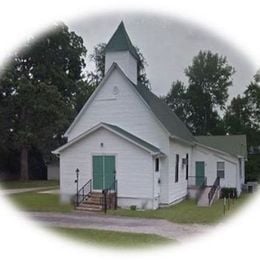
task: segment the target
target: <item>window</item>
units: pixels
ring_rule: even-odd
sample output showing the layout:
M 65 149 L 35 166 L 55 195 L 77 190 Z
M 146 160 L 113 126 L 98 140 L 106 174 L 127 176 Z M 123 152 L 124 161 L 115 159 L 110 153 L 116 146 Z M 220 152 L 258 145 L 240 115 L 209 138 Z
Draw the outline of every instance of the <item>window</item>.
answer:
M 155 171 L 158 172 L 159 170 L 159 158 L 156 158 L 155 161 Z
M 179 154 L 176 154 L 175 169 L 175 182 L 177 183 L 179 179 Z
M 186 157 L 186 180 L 188 180 L 189 168 L 189 155 L 187 152 Z
M 225 176 L 225 167 L 224 162 L 217 162 L 217 177 L 222 178 L 226 177 Z

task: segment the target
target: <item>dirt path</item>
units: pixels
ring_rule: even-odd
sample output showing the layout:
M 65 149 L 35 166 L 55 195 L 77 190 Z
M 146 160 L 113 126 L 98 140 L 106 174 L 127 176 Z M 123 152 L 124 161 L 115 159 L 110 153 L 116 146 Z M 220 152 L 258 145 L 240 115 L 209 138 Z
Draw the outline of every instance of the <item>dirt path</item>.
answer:
M 72 213 L 42 213 L 39 212 L 35 213 L 27 213 L 32 217 L 38 221 L 49 226 L 70 228 L 91 229 L 111 230 L 116 231 L 130 232 L 137 233 L 156 234 L 166 238 L 175 239 L 178 241 L 182 241 L 187 239 L 194 235 L 198 235 L 204 233 L 213 229 L 215 227 L 213 225 L 191 224 L 179 224 L 170 222 L 166 220 L 153 219 L 135 218 L 115 216 L 112 216 L 88 213 L 82 213 L 78 212 Z
M 3 195 L 8 195 L 22 193 L 26 192 L 35 191 L 46 190 L 56 188 L 51 186 L 47 186 L 45 187 L 39 187 L 29 188 L 25 188 L 9 189 L 0 189 L 0 196 Z

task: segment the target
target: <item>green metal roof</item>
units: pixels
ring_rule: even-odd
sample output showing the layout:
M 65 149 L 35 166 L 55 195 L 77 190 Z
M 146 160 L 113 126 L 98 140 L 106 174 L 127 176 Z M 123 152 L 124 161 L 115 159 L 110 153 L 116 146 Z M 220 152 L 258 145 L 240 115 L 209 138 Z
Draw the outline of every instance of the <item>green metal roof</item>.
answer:
M 126 51 L 129 51 L 138 61 L 139 59 L 139 57 L 135 48 L 132 44 L 130 39 L 127 33 L 124 25 L 123 22 L 121 22 L 113 35 L 106 46 L 105 51 L 106 52 Z
M 108 124 L 106 123 L 101 123 L 107 126 L 120 134 L 124 135 L 126 138 L 130 139 L 136 143 L 137 143 L 151 151 L 155 153 L 161 153 L 160 149 L 147 142 L 132 134 L 115 125 Z
M 171 135 L 180 138 L 189 142 L 195 141 L 195 138 L 186 126 L 178 117 L 168 106 L 168 105 L 154 94 L 146 87 L 142 85 L 140 83 L 137 85 L 133 84 L 138 92 L 147 104 L 148 104 L 152 111 L 162 124 L 168 131 Z
M 219 136 L 196 136 L 197 141 L 202 144 L 228 153 L 232 155 L 237 156 L 239 155 L 244 157 L 247 158 L 247 148 L 246 135 L 223 135 Z

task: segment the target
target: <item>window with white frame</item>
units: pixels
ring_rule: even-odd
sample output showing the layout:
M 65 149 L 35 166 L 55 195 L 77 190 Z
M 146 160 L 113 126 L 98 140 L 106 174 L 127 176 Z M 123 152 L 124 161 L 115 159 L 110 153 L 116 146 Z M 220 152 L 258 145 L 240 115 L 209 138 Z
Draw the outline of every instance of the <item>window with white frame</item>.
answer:
M 225 178 L 225 163 L 223 162 L 217 162 L 217 177 L 221 178 Z

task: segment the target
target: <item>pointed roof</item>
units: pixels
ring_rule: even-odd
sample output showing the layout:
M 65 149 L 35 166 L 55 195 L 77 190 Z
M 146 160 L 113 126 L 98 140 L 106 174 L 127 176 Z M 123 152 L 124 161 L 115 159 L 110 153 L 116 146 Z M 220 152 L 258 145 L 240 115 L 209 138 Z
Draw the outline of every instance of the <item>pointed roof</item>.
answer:
M 116 68 L 121 74 L 133 87 L 142 99 L 147 105 L 151 110 L 155 116 L 161 123 L 168 132 L 170 136 L 181 139 L 190 143 L 197 141 L 192 134 L 186 126 L 178 117 L 168 106 L 168 105 L 150 91 L 147 87 L 143 86 L 139 83 L 138 85 L 134 84 L 125 74 L 121 69 L 117 63 L 113 63 L 98 87 L 91 96 L 85 104 L 64 135 L 67 136 L 72 129 L 80 118 L 89 104 L 91 103 L 95 96 L 102 87 L 107 80 Z
M 106 52 L 128 51 L 137 59 L 138 61 L 139 59 L 139 57 L 136 50 L 131 41 L 128 35 L 123 22 L 121 22 L 113 35 L 106 46 L 105 51 Z
M 136 85 L 132 83 L 137 91 L 147 104 L 158 119 L 167 130 L 171 136 L 175 138 L 179 138 L 188 142 L 192 142 L 195 141 L 195 138 L 187 127 L 179 118 L 169 107 L 166 103 L 154 94 L 146 87 L 139 83 Z

